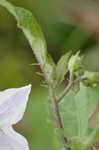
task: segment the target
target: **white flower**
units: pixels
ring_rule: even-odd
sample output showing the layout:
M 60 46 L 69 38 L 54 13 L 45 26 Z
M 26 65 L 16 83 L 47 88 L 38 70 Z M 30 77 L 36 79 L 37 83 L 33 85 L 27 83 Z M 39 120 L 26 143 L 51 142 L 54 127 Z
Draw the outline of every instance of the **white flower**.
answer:
M 8 89 L 1 92 L 0 93 L 0 150 L 29 150 L 28 144 L 25 138 L 19 134 L 14 131 L 12 127 L 12 126 L 21 120 L 24 114 L 27 103 L 31 88 L 31 85 L 26 86 L 21 88 L 18 88 Z

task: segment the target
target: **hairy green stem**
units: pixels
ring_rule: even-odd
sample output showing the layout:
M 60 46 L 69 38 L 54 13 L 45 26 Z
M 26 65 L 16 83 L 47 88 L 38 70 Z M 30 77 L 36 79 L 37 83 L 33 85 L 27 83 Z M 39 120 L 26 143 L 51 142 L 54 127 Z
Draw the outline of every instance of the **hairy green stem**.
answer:
M 64 130 L 61 117 L 58 103 L 54 94 L 53 88 L 51 87 L 49 87 L 49 95 L 50 99 L 52 102 L 53 107 L 53 111 L 56 123 L 56 127 L 59 129 L 61 134 L 60 133 L 61 142 L 63 146 L 64 150 L 70 150 L 66 147 L 67 141 L 68 143 L 67 139 L 64 134 Z
M 59 106 L 59 104 L 66 94 L 67 94 L 74 84 L 76 84 L 85 79 L 86 78 L 82 78 L 80 77 L 75 80 L 74 81 L 70 79 L 69 84 L 68 85 L 60 95 L 56 98 L 55 93 L 54 95 L 54 90 L 52 86 L 49 86 L 48 90 L 49 88 L 49 97 L 52 102 L 54 117 L 55 117 L 56 127 L 60 130 L 59 134 L 61 135 L 59 135 L 61 139 L 61 142 L 63 146 L 64 150 L 70 150 L 70 149 L 66 147 L 66 145 L 68 141 L 64 134 L 64 129 L 61 117 Z

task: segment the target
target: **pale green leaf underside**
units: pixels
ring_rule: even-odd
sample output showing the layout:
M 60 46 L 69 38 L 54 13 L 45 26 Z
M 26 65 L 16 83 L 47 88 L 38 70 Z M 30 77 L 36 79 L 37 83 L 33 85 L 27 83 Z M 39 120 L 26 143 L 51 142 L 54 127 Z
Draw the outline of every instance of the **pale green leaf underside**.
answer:
M 24 9 L 19 7 L 16 7 L 7 1 L 5 0 L 0 0 L 0 5 L 2 5 L 4 7 L 16 18 L 18 26 L 24 33 L 29 42 L 36 57 L 46 77 L 49 82 L 53 82 L 51 81 L 53 77 L 52 75 L 53 73 L 54 68 L 53 70 L 53 68 L 54 64 L 52 60 L 53 59 L 49 59 L 47 51 L 47 47 L 45 39 L 40 27 L 36 20 L 32 14 L 32 13 L 27 10 Z
M 89 126 L 88 122 L 90 118 L 95 111 L 96 109 L 97 103 L 99 100 L 99 87 L 95 88 L 85 87 L 82 83 L 80 86 L 80 91 L 77 93 L 76 94 L 72 91 L 65 97 L 63 103 L 61 105 L 61 111 L 63 118 L 64 125 L 65 131 L 65 135 L 68 137 L 81 137 L 79 138 L 85 137 L 87 136 L 89 131 L 88 130 Z

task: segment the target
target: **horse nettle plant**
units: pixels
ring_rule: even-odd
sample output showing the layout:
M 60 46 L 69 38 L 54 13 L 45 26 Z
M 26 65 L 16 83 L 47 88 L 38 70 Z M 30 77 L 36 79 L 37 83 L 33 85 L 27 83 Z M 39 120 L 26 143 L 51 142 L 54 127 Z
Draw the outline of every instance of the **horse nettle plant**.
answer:
M 97 74 L 95 79 L 94 77 L 93 79 L 92 73 L 88 72 L 86 74 L 86 70 L 82 66 L 82 56 L 80 56 L 80 52 L 77 52 L 74 56 L 74 53 L 72 56 L 72 51 L 69 52 L 62 56 L 57 64 L 54 63 L 54 61 L 50 55 L 48 54 L 46 41 L 40 27 L 32 13 L 22 8 L 14 6 L 14 5 L 10 3 L 6 0 L 0 0 L 0 5 L 6 8 L 15 18 L 17 22 L 18 27 L 22 30 L 30 44 L 31 47 L 34 53 L 38 63 L 40 66 L 44 76 L 45 82 L 46 82 L 49 93 L 49 98 L 51 102 L 53 110 L 55 124 L 59 132 L 60 139 L 59 141 L 62 145 L 63 150 L 91 150 L 95 149 L 94 144 L 98 141 L 99 135 L 99 122 L 97 118 L 97 123 L 96 128 L 90 129 L 90 125 L 89 121 L 92 116 L 96 110 L 98 104 L 99 98 L 99 85 L 97 79 Z M 63 91 L 62 92 L 61 90 L 59 95 L 57 95 L 56 90 L 57 90 L 64 79 L 67 73 L 69 73 L 69 79 L 67 76 L 68 83 L 64 89 Z M 85 82 L 90 82 L 90 86 L 86 86 Z M 73 90 L 79 87 L 77 91 Z M 92 86 L 95 82 L 96 86 Z M 8 150 L 6 147 L 4 150 Z M 13 144 L 13 139 L 12 142 Z

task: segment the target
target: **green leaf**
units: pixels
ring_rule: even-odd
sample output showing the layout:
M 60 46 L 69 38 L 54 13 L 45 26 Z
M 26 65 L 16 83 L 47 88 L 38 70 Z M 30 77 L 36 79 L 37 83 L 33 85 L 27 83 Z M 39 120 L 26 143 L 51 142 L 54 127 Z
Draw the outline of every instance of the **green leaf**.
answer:
M 54 79 L 53 80 L 54 76 L 53 74 L 55 65 L 53 61 L 53 60 L 48 58 L 47 47 L 45 39 L 41 29 L 35 18 L 32 14 L 32 13 L 27 10 L 24 9 L 19 7 L 16 7 L 7 1 L 5 0 L 0 0 L 0 5 L 2 5 L 4 7 L 16 18 L 18 27 L 23 31 L 30 44 L 31 47 L 40 65 L 42 70 L 43 71 L 48 82 L 52 83 Z
M 98 101 L 99 101 L 99 88 L 98 86 L 93 88 L 89 87 L 86 87 L 82 84 L 81 83 L 79 92 L 75 94 L 74 92 L 70 91 L 67 96 L 66 95 L 63 101 L 60 106 L 61 108 L 61 114 L 63 118 L 63 122 L 65 130 L 65 136 L 69 138 L 70 139 L 76 138 L 78 139 L 82 142 L 80 144 L 84 145 L 84 148 L 87 143 L 84 143 L 88 140 L 86 138 L 88 137 L 89 133 L 89 120 L 91 116 L 92 116 L 96 109 Z M 79 139 L 84 139 L 82 140 Z M 76 142 L 77 144 L 77 141 Z
M 87 138 L 85 142 L 85 145 L 86 149 L 90 147 L 98 141 L 99 141 L 99 114 L 97 117 L 96 128 L 93 129 Z
M 68 62 L 70 57 L 72 53 L 73 52 L 69 52 L 67 53 L 61 57 L 58 63 L 57 62 L 56 71 L 56 83 L 59 84 L 63 81 L 65 76 L 68 71 Z
M 85 150 L 85 145 L 83 145 L 82 140 L 85 140 L 83 139 L 82 139 L 78 138 L 80 139 L 75 138 L 71 140 L 70 140 L 68 144 L 68 147 L 72 150 Z

